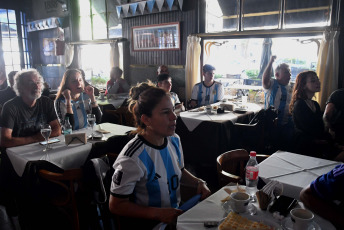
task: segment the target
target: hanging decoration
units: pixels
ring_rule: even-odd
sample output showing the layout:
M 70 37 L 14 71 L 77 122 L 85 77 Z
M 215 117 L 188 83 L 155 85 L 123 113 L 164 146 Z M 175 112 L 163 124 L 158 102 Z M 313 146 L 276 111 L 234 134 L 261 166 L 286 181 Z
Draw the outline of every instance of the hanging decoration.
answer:
M 170 11 L 178 10 L 182 10 L 183 2 L 183 0 L 148 0 L 144 1 L 137 1 L 133 3 L 124 4 L 116 6 L 117 14 L 119 19 L 120 18 L 131 17 L 140 15 L 155 13 Z M 137 12 L 138 10 L 140 13 L 139 15 Z M 117 2 L 121 3 L 121 0 Z

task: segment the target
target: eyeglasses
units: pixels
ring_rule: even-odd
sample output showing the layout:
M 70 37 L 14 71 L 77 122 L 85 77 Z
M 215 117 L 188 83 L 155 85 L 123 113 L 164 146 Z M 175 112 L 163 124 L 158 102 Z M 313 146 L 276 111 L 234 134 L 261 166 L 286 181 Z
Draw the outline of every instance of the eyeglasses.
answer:
M 43 84 L 43 82 L 41 81 L 36 81 L 36 82 L 31 80 L 29 81 L 28 82 L 29 86 L 35 86 L 33 85 L 42 86 Z

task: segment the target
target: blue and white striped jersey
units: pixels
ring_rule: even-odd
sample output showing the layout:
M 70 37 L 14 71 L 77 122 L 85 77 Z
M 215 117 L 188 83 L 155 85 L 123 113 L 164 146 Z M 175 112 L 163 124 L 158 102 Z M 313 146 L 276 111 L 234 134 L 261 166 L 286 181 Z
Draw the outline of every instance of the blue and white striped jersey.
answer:
M 270 106 L 274 106 L 277 111 L 278 109 L 278 124 L 280 125 L 284 125 L 288 123 L 291 118 L 291 116 L 289 113 L 289 105 L 291 100 L 292 92 L 290 85 L 286 85 L 286 86 L 279 84 L 276 79 L 270 79 L 270 88 L 264 90 L 265 94 L 265 109 L 266 109 Z
M 180 181 L 184 164 L 183 154 L 180 140 L 178 134 L 166 138 L 163 146 L 154 146 L 146 141 L 142 136 L 137 135 L 124 147 L 113 166 L 115 170 L 113 177 L 110 191 L 113 196 L 118 197 L 128 197 L 133 194 L 135 203 L 146 206 L 155 207 L 169 207 L 178 208 L 180 201 Z
M 210 104 L 215 103 L 222 100 L 224 96 L 224 89 L 223 85 L 219 82 L 214 81 L 214 83 L 209 87 L 205 86 L 203 81 L 199 83 L 198 83 L 193 86 L 192 92 L 191 99 L 197 101 L 197 106 L 203 106 L 207 104 L 208 103 Z

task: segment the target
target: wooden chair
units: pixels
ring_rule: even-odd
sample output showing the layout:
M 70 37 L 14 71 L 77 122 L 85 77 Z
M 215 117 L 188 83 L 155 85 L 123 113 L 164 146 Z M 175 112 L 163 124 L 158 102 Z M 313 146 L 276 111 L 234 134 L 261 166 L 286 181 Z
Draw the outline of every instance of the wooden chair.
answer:
M 244 149 L 237 149 L 235 150 L 228 151 L 224 153 L 217 157 L 217 169 L 219 184 L 221 187 L 226 185 L 231 182 L 242 184 L 245 184 L 245 167 L 249 158 L 249 153 Z M 258 163 L 270 156 L 268 155 L 257 154 L 256 158 L 257 158 Z
M 62 207 L 72 223 L 73 223 L 73 229 L 78 230 L 80 229 L 79 216 L 75 196 L 75 189 L 74 182 L 80 184 L 83 174 L 81 169 L 76 169 L 66 170 L 62 173 L 58 173 L 52 172 L 44 169 L 40 169 L 38 173 L 39 177 L 40 177 L 48 181 L 53 183 L 59 187 L 63 192 L 57 193 L 59 194 L 51 198 L 50 203 L 55 206 Z
M 105 110 L 105 113 L 107 113 L 114 116 L 118 118 L 118 124 L 123 125 L 134 127 L 135 127 L 135 122 L 133 114 L 128 110 L 128 107 L 123 106 L 121 107 L 120 107 L 115 110 Z

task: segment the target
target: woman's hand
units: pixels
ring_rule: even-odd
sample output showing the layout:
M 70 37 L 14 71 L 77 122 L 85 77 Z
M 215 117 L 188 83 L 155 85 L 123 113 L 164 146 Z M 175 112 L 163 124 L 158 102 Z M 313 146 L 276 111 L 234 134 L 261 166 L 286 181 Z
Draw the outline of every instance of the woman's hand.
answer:
M 207 186 L 205 182 L 200 180 L 197 187 L 197 194 L 201 194 L 201 200 L 205 199 L 206 198 L 211 195 L 211 192 Z
M 70 101 L 71 99 L 71 91 L 68 89 L 66 89 L 61 93 L 67 101 Z
M 171 208 L 160 208 L 158 211 L 158 220 L 165 223 L 170 223 L 174 221 L 177 217 L 183 213 L 183 211 L 179 209 Z
M 94 97 L 94 88 L 90 85 L 89 85 L 85 87 L 85 91 L 86 93 L 90 98 Z

